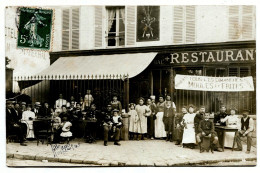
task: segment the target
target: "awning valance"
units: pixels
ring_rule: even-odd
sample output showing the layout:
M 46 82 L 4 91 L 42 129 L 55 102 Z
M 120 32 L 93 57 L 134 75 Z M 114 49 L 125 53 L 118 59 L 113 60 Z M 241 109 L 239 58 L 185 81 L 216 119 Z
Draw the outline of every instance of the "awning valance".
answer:
M 35 76 L 37 80 L 37 76 L 46 77 L 46 80 L 56 80 L 79 79 L 119 79 L 128 76 L 128 78 L 134 77 L 143 71 L 152 62 L 155 57 L 157 53 L 137 53 L 133 54 L 124 54 L 102 55 L 90 56 L 68 57 L 61 57 L 57 60 L 49 67 Z

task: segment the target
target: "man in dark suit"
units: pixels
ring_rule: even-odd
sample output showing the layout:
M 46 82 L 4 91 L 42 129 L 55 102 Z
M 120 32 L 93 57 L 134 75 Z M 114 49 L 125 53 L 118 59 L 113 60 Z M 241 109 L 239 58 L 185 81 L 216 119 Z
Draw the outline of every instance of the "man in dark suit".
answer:
M 26 128 L 27 128 L 25 124 L 24 125 L 20 122 L 20 118 L 18 114 L 16 112 L 12 107 L 12 103 L 11 101 L 7 101 L 6 104 L 6 128 L 7 136 L 12 135 L 10 134 L 15 134 L 17 135 L 19 139 L 20 145 L 24 146 L 28 146 L 23 142 L 25 142 L 25 138 L 24 137 L 26 133 Z
M 39 116 L 41 117 L 50 118 L 51 116 L 51 108 L 50 108 L 48 103 L 46 102 L 44 102 L 44 106 L 40 108 L 39 109 Z

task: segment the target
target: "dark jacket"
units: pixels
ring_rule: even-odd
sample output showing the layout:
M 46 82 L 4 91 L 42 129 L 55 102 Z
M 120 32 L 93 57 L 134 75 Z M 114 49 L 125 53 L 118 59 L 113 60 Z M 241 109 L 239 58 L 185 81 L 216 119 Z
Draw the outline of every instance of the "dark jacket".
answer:
M 11 109 L 6 108 L 6 124 L 7 130 L 9 130 L 13 128 L 14 126 L 14 124 L 18 124 L 18 125 L 20 124 L 20 120 L 21 118 L 16 114 L 15 110 L 11 108 Z
M 198 128 L 200 121 L 204 119 L 204 113 L 199 113 L 201 112 L 197 113 L 195 117 L 194 118 L 194 119 L 195 133 L 199 133 Z
M 223 123 L 220 121 L 223 117 L 223 119 L 227 116 L 229 115 L 225 112 L 219 112 L 215 115 L 214 116 L 214 123 L 220 123 L 220 125 L 226 126 L 226 122 Z
M 208 135 L 211 133 L 211 134 L 215 132 L 214 129 L 214 123 L 212 121 L 208 120 L 207 121 L 205 120 L 201 120 L 198 126 L 198 132 L 200 133 L 204 132 L 207 136 Z
M 39 116 L 44 117 L 51 117 L 51 109 L 49 108 L 43 107 L 39 109 Z

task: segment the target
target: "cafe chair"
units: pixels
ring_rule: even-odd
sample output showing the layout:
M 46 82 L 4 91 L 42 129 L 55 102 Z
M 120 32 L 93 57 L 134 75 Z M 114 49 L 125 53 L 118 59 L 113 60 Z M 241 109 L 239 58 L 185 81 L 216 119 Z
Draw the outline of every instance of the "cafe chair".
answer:
M 43 145 L 45 140 L 46 140 L 47 146 L 49 146 L 47 145 L 51 142 L 52 130 L 52 121 L 50 120 L 37 120 L 33 122 L 35 137 L 37 141 L 37 146 L 38 146 L 40 141 L 41 141 Z

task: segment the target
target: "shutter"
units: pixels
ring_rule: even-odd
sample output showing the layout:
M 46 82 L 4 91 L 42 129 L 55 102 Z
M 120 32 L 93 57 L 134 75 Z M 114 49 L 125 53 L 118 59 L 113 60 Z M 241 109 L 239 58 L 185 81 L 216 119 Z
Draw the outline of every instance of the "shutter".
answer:
M 72 10 L 72 46 L 71 44 L 72 49 L 79 49 L 79 8 L 75 8 L 73 9 Z
M 229 6 L 229 32 L 228 30 L 229 35 L 229 39 L 235 40 L 233 39 L 239 39 L 240 37 L 241 32 L 240 34 L 239 18 L 239 6 Z
M 229 76 L 239 77 L 237 76 L 239 76 L 238 73 L 238 68 L 229 68 Z
M 136 30 L 135 32 L 136 22 L 136 13 L 135 15 L 136 11 L 136 7 L 134 6 L 127 6 L 126 10 L 127 14 L 127 31 L 126 33 L 127 45 L 133 45 L 135 44 Z
M 183 43 L 183 10 L 184 12 L 183 6 L 174 6 L 174 11 L 173 16 L 174 14 L 173 19 L 174 19 L 173 24 L 173 42 L 178 44 L 179 43 Z
M 195 6 L 186 6 L 186 43 L 194 43 L 195 41 L 195 14 L 196 16 L 195 10 Z
M 250 75 L 250 71 L 248 67 L 240 67 L 240 77 L 246 77 Z
M 70 12 L 69 9 L 64 9 L 62 13 L 62 50 L 68 50 L 69 48 L 69 22 L 70 14 L 69 16 Z
M 253 6 L 242 6 L 242 38 L 245 39 L 252 39 L 253 37 Z
M 102 47 L 102 6 L 96 6 L 95 9 L 95 39 L 94 37 L 95 43 L 95 47 Z

